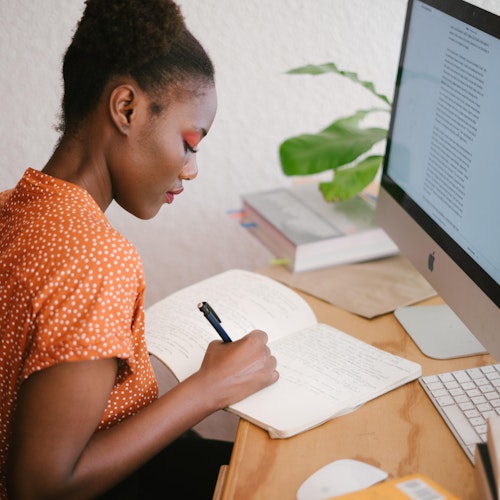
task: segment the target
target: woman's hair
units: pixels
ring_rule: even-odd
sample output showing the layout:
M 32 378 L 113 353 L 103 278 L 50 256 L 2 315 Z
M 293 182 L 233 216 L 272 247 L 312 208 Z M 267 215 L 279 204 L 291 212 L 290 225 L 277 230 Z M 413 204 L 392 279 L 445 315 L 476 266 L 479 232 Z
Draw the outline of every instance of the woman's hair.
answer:
M 143 90 L 158 98 L 167 91 L 196 80 L 209 84 L 214 82 L 214 68 L 207 53 L 186 27 L 179 7 L 171 0 L 86 0 L 86 6 L 71 43 L 65 55 L 63 65 L 64 93 L 62 108 L 61 122 L 58 128 L 62 132 L 75 128 L 95 107 L 106 84 L 115 76 L 131 76 Z M 162 107 L 157 103 L 154 109 L 158 113 Z

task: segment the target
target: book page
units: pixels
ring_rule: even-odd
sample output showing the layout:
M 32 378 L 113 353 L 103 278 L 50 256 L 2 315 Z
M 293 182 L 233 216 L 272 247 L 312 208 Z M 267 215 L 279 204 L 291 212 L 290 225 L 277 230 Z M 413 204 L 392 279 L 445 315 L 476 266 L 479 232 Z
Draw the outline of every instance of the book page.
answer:
M 278 361 L 278 369 L 280 376 L 278 382 L 231 406 L 231 410 L 256 424 L 269 430 L 272 437 L 286 437 L 316 426 L 332 418 L 353 410 L 358 406 L 388 391 L 420 376 L 422 368 L 418 364 L 376 348 L 328 325 L 319 324 L 273 342 L 270 348 Z
M 230 270 L 197 283 L 172 294 L 146 310 L 146 339 L 149 351 L 163 361 L 181 381 L 196 371 L 200 366 L 209 342 L 220 338 L 215 330 L 198 309 L 197 304 L 203 301 L 208 301 L 220 317 L 222 326 L 233 340 L 237 340 L 254 329 L 264 330 L 268 334 L 270 342 L 294 331 L 316 323 L 315 315 L 305 300 L 287 286 L 260 274 L 241 270 Z

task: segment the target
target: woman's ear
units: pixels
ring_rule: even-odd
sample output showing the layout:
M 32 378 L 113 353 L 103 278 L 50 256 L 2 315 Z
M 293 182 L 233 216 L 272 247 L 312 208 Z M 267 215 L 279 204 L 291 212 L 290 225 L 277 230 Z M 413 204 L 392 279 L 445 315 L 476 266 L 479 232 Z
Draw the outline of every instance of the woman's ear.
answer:
M 138 101 L 138 94 L 134 86 L 129 84 L 123 84 L 116 87 L 112 90 L 109 102 L 109 108 L 112 121 L 118 129 L 120 133 L 127 134 L 131 125 L 136 118 Z

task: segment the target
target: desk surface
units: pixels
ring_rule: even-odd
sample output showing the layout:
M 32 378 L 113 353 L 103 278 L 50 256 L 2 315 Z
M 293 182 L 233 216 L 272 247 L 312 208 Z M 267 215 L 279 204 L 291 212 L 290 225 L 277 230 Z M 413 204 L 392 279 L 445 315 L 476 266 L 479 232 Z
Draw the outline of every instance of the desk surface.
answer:
M 390 477 L 394 478 L 418 472 L 426 475 L 465 500 L 476 498 L 475 491 L 474 468 L 418 383 L 414 381 L 366 404 L 352 413 L 332 420 L 319 427 L 287 439 L 271 439 L 267 432 L 244 420 L 240 420 L 235 445 L 222 490 L 222 499 L 268 499 L 293 500 L 302 482 L 312 473 L 329 462 L 343 458 L 351 458 L 367 462 L 388 472 Z M 404 331 L 392 314 L 369 320 L 357 316 L 306 294 L 301 293 L 312 306 L 320 322 L 327 323 L 380 348 L 421 363 L 424 375 L 489 364 L 495 361 L 488 355 L 446 360 L 434 360 L 423 355 Z M 439 299 L 435 298 L 424 303 L 440 303 Z

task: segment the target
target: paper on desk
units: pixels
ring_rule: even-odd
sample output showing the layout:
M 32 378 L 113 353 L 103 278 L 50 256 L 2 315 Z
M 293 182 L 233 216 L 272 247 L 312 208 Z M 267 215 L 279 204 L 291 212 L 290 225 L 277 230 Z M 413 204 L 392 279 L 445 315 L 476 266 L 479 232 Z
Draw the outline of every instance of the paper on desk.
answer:
M 266 274 L 277 280 L 363 317 L 370 318 L 394 311 L 398 307 L 406 306 L 436 295 L 434 290 L 406 258 L 398 255 L 392 257 L 366 262 L 342 266 L 337 266 L 300 273 L 292 273 L 282 266 L 275 266 L 266 270 Z

